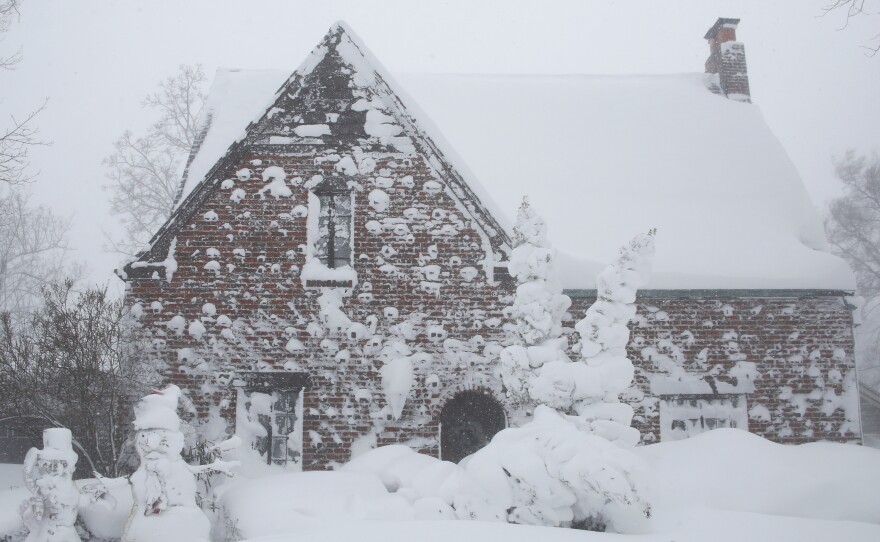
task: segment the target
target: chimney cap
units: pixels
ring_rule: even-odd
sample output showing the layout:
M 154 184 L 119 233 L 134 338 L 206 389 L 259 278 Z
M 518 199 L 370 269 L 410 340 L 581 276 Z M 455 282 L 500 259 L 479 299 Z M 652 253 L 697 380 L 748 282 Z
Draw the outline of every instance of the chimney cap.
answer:
M 740 19 L 732 18 L 718 18 L 718 19 L 710 29 L 709 29 L 704 37 L 704 39 L 710 40 L 714 39 L 717 35 L 720 29 L 724 27 L 731 27 L 735 29 L 740 21 Z

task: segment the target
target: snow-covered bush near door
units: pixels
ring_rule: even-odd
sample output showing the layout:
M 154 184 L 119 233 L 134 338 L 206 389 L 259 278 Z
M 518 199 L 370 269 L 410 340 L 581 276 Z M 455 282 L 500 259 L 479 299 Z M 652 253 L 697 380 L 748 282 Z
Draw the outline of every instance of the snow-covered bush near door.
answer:
M 401 446 L 380 448 L 362 455 L 343 467 L 348 472 L 370 473 L 379 477 L 388 489 L 406 497 L 412 505 L 434 506 L 440 516 L 452 515 L 464 520 L 501 521 L 524 524 L 552 526 L 583 526 L 620 532 L 644 532 L 648 529 L 651 507 L 645 497 L 649 493 L 643 482 L 647 477 L 646 465 L 640 457 L 598 436 L 588 434 L 575 418 L 562 415 L 542 405 L 536 409 L 533 421 L 521 427 L 507 429 L 498 433 L 488 445 L 457 465 L 418 454 Z
M 518 282 L 514 303 L 504 311 L 513 322 L 507 326 L 512 336 L 512 344 L 502 350 L 499 373 L 509 396 L 514 403 L 522 405 L 528 403 L 530 398 L 556 408 L 569 406 L 559 402 L 552 391 L 546 388 L 532 389 L 531 384 L 538 369 L 547 363 L 556 362 L 563 363 L 569 361 L 565 353 L 568 343 L 562 335 L 562 318 L 571 303 L 569 297 L 563 294 L 561 284 L 556 277 L 554 263 L 556 255 L 548 240 L 545 222 L 524 199 L 519 209 L 514 234 L 514 246 L 507 269 Z

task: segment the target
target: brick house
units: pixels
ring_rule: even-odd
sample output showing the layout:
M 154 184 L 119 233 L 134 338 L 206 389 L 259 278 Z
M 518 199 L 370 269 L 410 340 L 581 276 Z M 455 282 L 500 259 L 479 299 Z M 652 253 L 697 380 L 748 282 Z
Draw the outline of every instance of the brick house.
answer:
M 345 25 L 335 25 L 295 73 L 219 71 L 210 93 L 202 134 L 192 151 L 175 211 L 144 252 L 120 273 L 128 285 L 126 296 L 163 378 L 182 387 L 192 403 L 191 416 L 207 439 L 235 431 L 249 437 L 267 462 L 311 469 L 331 468 L 367 446 L 401 443 L 455 461 L 472 452 L 501 428 L 529 417 L 529 409 L 512 409 L 494 370 L 506 339 L 504 311 L 516 288 L 506 271 L 512 213 L 525 192 L 547 220 L 559 257 L 561 278 L 572 301 L 572 325 L 595 298 L 595 275 L 634 233 L 659 228 L 653 288 L 640 292 L 629 352 L 636 365 L 636 380 L 624 399 L 634 407 L 643 442 L 680 438 L 716 427 L 740 427 L 779 442 L 860 441 L 849 295 L 855 284 L 845 263 L 824 251 L 821 227 L 796 171 L 751 102 L 743 46 L 735 38 L 737 19 L 720 19 L 705 36 L 711 46 L 705 74 L 637 77 L 401 75 L 396 83 Z M 387 368 L 404 358 L 403 370 Z

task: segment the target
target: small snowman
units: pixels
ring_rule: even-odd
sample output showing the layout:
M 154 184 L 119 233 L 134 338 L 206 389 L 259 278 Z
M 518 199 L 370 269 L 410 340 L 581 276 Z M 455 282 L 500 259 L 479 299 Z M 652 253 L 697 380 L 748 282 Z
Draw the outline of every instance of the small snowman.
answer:
M 74 526 L 77 518 L 80 494 L 72 478 L 78 458 L 72 447 L 72 434 L 67 428 L 50 428 L 43 431 L 43 449 L 31 448 L 26 455 L 24 463 L 24 483 L 33 495 L 21 505 L 20 511 L 25 524 L 30 531 L 24 542 L 82 542 Z
M 122 538 L 122 542 L 185 542 L 207 542 L 210 531 L 210 522 L 196 503 L 197 483 L 193 469 L 180 457 L 185 441 L 177 411 L 181 390 L 173 385 L 161 391 L 155 391 L 142 399 L 137 406 L 134 427 L 136 431 L 135 445 L 140 461 L 138 469 L 129 477 L 134 499 L 134 507 Z

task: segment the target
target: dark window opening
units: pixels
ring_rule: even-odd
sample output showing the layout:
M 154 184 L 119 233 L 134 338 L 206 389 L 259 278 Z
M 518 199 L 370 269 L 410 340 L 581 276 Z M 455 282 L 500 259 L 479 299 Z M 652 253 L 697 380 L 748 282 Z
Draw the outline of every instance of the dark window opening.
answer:
M 441 459 L 457 463 L 485 446 L 497 432 L 506 427 L 506 417 L 502 406 L 492 397 L 478 391 L 465 391 L 457 394 L 445 404 L 440 414 L 441 436 Z
M 316 193 L 320 201 L 320 210 L 318 228 L 318 237 L 315 244 L 315 254 L 320 261 L 329 268 L 335 268 L 350 265 L 352 248 L 352 200 L 349 192 L 337 192 L 320 192 Z

